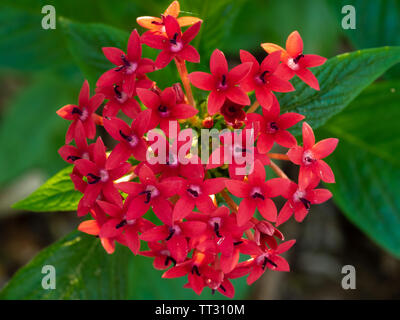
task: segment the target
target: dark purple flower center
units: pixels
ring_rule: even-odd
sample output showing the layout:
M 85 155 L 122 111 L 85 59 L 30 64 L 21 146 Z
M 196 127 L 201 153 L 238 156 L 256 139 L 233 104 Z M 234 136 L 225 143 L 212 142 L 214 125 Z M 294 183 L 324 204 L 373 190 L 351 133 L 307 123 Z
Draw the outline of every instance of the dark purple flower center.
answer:
M 308 200 L 304 198 L 300 198 L 299 200 L 301 201 L 306 209 L 309 210 L 311 206 L 311 202 Z
M 227 79 L 226 75 L 222 75 L 221 78 L 221 79 L 217 87 L 218 90 L 226 90 L 228 87 L 227 83 Z
M 262 268 L 264 271 L 268 263 L 275 267 L 275 268 L 278 267 L 276 263 L 273 262 L 273 261 L 266 257 L 264 257 L 264 260 L 262 266 Z
M 81 157 L 75 156 L 71 156 L 73 155 L 69 156 L 68 155 L 67 160 L 75 161 L 79 159 L 81 159 Z
M 251 197 L 254 199 L 258 199 L 265 200 L 265 198 L 260 188 L 257 187 L 252 190 Z
M 157 109 L 161 117 L 168 117 L 170 115 L 170 111 L 168 107 L 164 105 L 160 105 Z
M 298 63 L 300 59 L 304 57 L 304 54 L 299 54 L 295 59 L 294 57 L 293 62 L 297 64 Z
M 187 187 L 187 191 L 192 197 L 197 198 L 200 196 L 201 191 L 199 186 L 196 186 L 192 185 L 191 187 L 190 185 L 188 189 Z
M 195 275 L 200 276 L 200 274 L 198 266 L 194 265 L 192 268 L 191 273 L 193 274 L 197 274 Z
M 278 131 L 279 129 L 279 128 L 276 122 L 272 121 L 274 122 L 269 122 L 267 125 L 267 132 L 270 133 L 274 133 Z
M 102 178 L 98 176 L 91 173 L 88 173 L 87 176 L 88 180 L 88 184 L 94 184 L 98 183 L 101 179 Z

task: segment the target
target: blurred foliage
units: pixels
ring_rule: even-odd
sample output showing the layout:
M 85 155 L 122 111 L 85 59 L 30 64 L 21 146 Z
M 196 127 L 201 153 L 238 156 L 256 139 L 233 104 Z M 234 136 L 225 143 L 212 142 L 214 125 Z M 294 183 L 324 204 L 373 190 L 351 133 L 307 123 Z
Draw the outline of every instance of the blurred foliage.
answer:
M 382 47 L 384 48 L 368 49 L 339 55 L 330 59 L 322 66 L 313 71 L 320 84 L 320 92 L 311 88 L 297 77 L 291 81 L 297 91 L 286 93 L 278 93 L 277 97 L 281 105 L 281 112 L 297 112 L 306 116 L 306 121 L 315 129 L 324 124 L 328 119 L 342 110 L 364 89 L 391 67 L 400 61 L 400 47 Z M 293 128 L 294 133 L 301 134 L 301 122 Z
M 25 171 L 34 168 L 41 168 L 50 173 L 54 173 L 61 167 L 65 165 L 58 155 L 57 150 L 64 142 L 64 135 L 67 128 L 67 123 L 58 117 L 54 111 L 56 106 L 61 106 L 70 102 L 74 92 L 68 83 L 62 80 L 60 77 L 47 74 L 34 77 L 31 84 L 12 100 L 4 114 L 0 128 L 0 165 L 2 169 L 0 176 L 0 185 L 8 182 Z
M 398 122 L 400 115 L 399 103 L 400 99 L 400 81 L 383 82 L 372 85 L 367 89 L 344 111 L 336 116 L 323 127 L 322 134 L 327 137 L 338 137 L 340 141 L 337 149 L 327 160 L 336 176 L 336 183 L 328 186 L 333 193 L 333 198 L 348 218 L 375 241 L 398 258 L 400 257 L 400 199 L 398 195 L 400 188 L 400 144 Z

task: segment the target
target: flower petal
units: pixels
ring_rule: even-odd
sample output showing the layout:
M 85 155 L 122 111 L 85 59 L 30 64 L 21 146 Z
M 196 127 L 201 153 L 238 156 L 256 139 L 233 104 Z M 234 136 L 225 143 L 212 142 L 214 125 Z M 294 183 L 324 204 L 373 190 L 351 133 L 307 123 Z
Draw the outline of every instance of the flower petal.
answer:
M 276 207 L 274 203 L 271 199 L 267 198 L 264 200 L 259 199 L 261 200 L 256 201 L 257 203 L 257 207 L 261 215 L 267 220 L 273 222 L 275 222 L 277 217 L 277 211 Z
M 315 142 L 315 138 L 313 130 L 310 125 L 306 122 L 303 122 L 302 130 L 303 142 L 303 147 L 305 150 L 310 149 L 314 146 Z
M 202 90 L 210 91 L 214 89 L 214 79 L 213 75 L 203 72 L 193 72 L 189 74 L 189 79 L 193 86 Z
M 131 33 L 131 34 L 128 41 L 127 52 L 129 61 L 138 63 L 140 59 L 142 54 L 142 50 L 141 46 L 140 37 L 136 29 L 134 29 Z
M 102 50 L 105 56 L 109 61 L 115 65 L 119 66 L 122 65 L 123 61 L 122 62 L 121 56 L 125 56 L 125 54 L 121 49 L 113 47 L 103 47 Z
M 321 159 L 326 157 L 330 155 L 336 148 L 339 140 L 335 138 L 330 138 L 319 141 L 318 143 L 317 143 L 312 147 L 312 151 L 314 155 L 317 159 Z
M 301 37 L 298 31 L 293 31 L 288 37 L 286 43 L 286 49 L 288 53 L 291 57 L 296 57 L 303 52 L 303 42 Z
M 211 91 L 208 98 L 208 105 L 207 103 L 208 108 L 208 112 L 210 115 L 214 115 L 215 113 L 219 112 L 221 108 L 224 103 L 225 99 L 225 95 L 218 92 L 214 90 L 215 91 Z
M 250 100 L 248 96 L 241 88 L 234 86 L 235 87 L 231 87 L 226 91 L 226 95 L 231 101 L 236 103 L 240 105 L 248 105 L 250 104 Z
M 237 220 L 238 226 L 244 226 L 251 218 L 254 214 L 256 208 L 256 204 L 255 201 L 254 201 L 249 198 L 246 198 L 241 201 L 239 208 L 237 216 Z
M 225 75 L 228 73 L 228 65 L 227 61 L 223 52 L 217 49 L 215 49 L 212 54 L 210 60 L 210 70 L 213 75 L 219 78 L 220 76 Z

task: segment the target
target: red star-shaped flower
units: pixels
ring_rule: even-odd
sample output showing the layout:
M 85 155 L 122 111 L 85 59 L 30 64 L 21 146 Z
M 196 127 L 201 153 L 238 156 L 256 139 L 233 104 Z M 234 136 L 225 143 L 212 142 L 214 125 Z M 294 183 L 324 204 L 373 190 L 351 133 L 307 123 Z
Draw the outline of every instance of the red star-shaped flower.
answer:
M 205 222 L 199 221 L 186 221 L 182 222 L 176 222 L 172 225 L 167 225 L 157 226 L 144 232 L 140 237 L 143 240 L 149 242 L 153 242 L 165 240 L 167 245 L 168 250 L 171 257 L 178 263 L 182 263 L 186 258 L 189 252 L 192 248 L 189 247 L 187 238 L 188 240 L 195 234 L 201 234 L 205 231 L 207 226 Z
M 144 33 L 141 38 L 143 42 L 150 47 L 157 49 L 162 50 L 157 57 L 155 63 L 156 67 L 159 69 L 166 67 L 175 57 L 181 60 L 197 63 L 200 62 L 200 56 L 196 49 L 189 44 L 199 32 L 201 25 L 200 21 L 190 27 L 182 34 L 180 26 L 177 20 L 173 16 L 169 15 L 163 19 L 166 35 L 155 34 L 151 31 Z
M 247 123 L 246 128 L 251 128 L 252 126 L 255 130 L 255 136 L 259 134 L 257 142 L 257 149 L 261 154 L 265 154 L 272 149 L 274 142 L 284 147 L 289 148 L 294 147 L 297 143 L 295 137 L 286 130 L 305 118 L 304 116 L 297 113 L 290 112 L 280 115 L 280 107 L 276 97 L 273 97 L 273 104 L 269 110 L 263 109 L 263 115 L 253 113 L 247 114 Z
M 169 129 L 169 122 L 181 119 L 187 119 L 192 117 L 198 113 L 198 110 L 193 107 L 193 106 L 181 103 L 177 104 L 177 99 L 175 91 L 172 87 L 168 87 L 159 95 L 151 90 L 137 89 L 137 93 L 140 99 L 149 110 L 144 112 L 150 112 L 150 116 L 149 129 L 153 129 L 159 124 L 161 129 L 168 135 Z
M 87 178 L 87 187 L 85 188 L 84 195 L 81 201 L 85 206 L 89 206 L 93 204 L 101 193 L 104 197 L 104 198 L 113 203 L 122 203 L 122 199 L 113 182 L 124 175 L 130 170 L 131 166 L 129 163 L 124 163 L 110 170 L 106 169 L 108 160 L 106 154 L 106 149 L 100 137 L 99 136 L 95 144 L 93 152 L 93 161 L 85 159 L 80 159 L 75 161 L 76 167 L 81 174 Z
M 287 199 L 287 201 L 281 210 L 278 216 L 276 225 L 278 226 L 285 222 L 294 214 L 296 221 L 302 222 L 307 215 L 312 204 L 319 204 L 324 202 L 331 198 L 332 194 L 329 190 L 325 189 L 315 189 L 319 183 L 320 179 L 315 175 L 311 180 L 308 185 L 304 186 L 304 183 L 298 185 L 291 181 L 288 189 L 282 196 Z
M 70 143 L 75 137 L 75 128 L 77 123 L 80 122 L 83 124 L 85 134 L 89 139 L 93 139 L 96 134 L 96 123 L 97 115 L 94 113 L 97 109 L 102 103 L 104 99 L 104 94 L 96 94 L 90 98 L 90 91 L 89 84 L 87 80 L 85 80 L 80 91 L 78 105 L 69 104 L 63 107 L 57 111 L 57 114 L 64 119 L 68 120 L 72 122 L 68 129 L 66 136 L 66 144 Z
M 115 117 L 118 113 L 120 109 L 130 118 L 134 119 L 140 111 L 140 105 L 134 98 L 136 95 L 136 88 L 142 88 L 149 89 L 152 85 L 152 81 L 145 79 L 136 80 L 133 78 L 129 78 L 122 82 L 123 83 L 118 83 L 111 86 L 100 87 L 96 88 L 96 92 L 104 94 L 105 98 L 109 100 L 105 105 L 103 109 L 103 117 Z
M 256 98 L 257 100 L 263 108 L 269 109 L 273 103 L 274 95 L 272 91 L 279 92 L 287 92 L 294 91 L 294 88 L 289 81 L 281 78 L 275 73 L 280 63 L 280 52 L 274 52 L 270 54 L 259 64 L 255 57 L 247 51 L 241 50 L 240 53 L 240 58 L 242 63 L 248 62 L 252 63 L 252 67 L 249 73 L 240 86 L 247 92 L 255 91 Z
M 132 122 L 131 126 L 119 118 L 105 118 L 103 122 L 104 123 L 104 127 L 113 138 L 120 142 L 116 145 L 107 162 L 107 169 L 112 169 L 128 160 L 132 154 L 136 160 L 143 161 L 146 159 L 147 145 L 143 137 L 144 134 L 147 130 L 149 122 L 149 114 L 145 112 L 141 112 Z
M 286 50 L 276 44 L 268 43 L 261 44 L 262 47 L 266 52 L 271 53 L 275 51 L 281 51 L 281 61 L 283 62 L 282 69 L 278 71 L 284 78 L 289 79 L 296 75 L 311 87 L 317 90 L 320 90 L 318 80 L 308 68 L 312 67 L 316 67 L 324 64 L 327 59 L 317 55 L 309 54 L 303 55 L 303 41 L 298 31 L 294 31 L 289 36 L 286 42 Z
M 338 139 L 334 138 L 330 138 L 322 140 L 315 144 L 315 137 L 312 128 L 304 121 L 302 130 L 303 138 L 303 147 L 297 146 L 290 149 L 287 154 L 290 160 L 294 163 L 300 166 L 299 181 L 302 187 L 309 185 L 314 175 L 328 183 L 334 183 L 335 179 L 334 175 L 329 165 L 325 161 L 321 160 L 331 154 L 335 149 L 338 143 Z
M 192 25 L 198 22 L 202 22 L 202 20 L 196 17 L 184 16 L 186 17 L 178 17 L 180 12 L 180 5 L 178 1 L 173 1 L 161 16 L 161 18 L 149 16 L 142 16 L 137 18 L 136 20 L 139 25 L 157 34 L 165 34 L 165 28 L 164 21 L 165 17 L 170 16 L 174 17 L 178 22 L 179 26 L 182 27 Z
M 196 87 L 203 90 L 211 91 L 208 100 L 208 113 L 212 115 L 220 111 L 226 99 L 228 99 L 240 105 L 250 105 L 250 100 L 244 90 L 238 86 L 251 70 L 252 63 L 248 62 L 240 64 L 229 71 L 227 61 L 222 51 L 215 49 L 211 56 L 210 63 L 210 68 L 211 74 L 203 72 L 192 72 L 189 76 L 190 82 Z
M 256 245 L 254 241 L 247 241 L 240 245 L 241 253 L 251 255 L 254 259 L 243 262 L 238 265 L 238 269 L 241 268 L 247 268 L 249 272 L 249 275 L 246 282 L 250 285 L 260 277 L 264 273 L 267 268 L 278 271 L 284 271 L 288 272 L 290 269 L 288 262 L 282 257 L 280 255 L 288 250 L 295 244 L 296 240 L 290 240 L 280 244 L 275 250 L 261 247 Z
M 177 221 L 186 217 L 196 207 L 202 212 L 207 213 L 215 210 L 215 206 L 210 196 L 210 195 L 214 195 L 225 188 L 225 182 L 226 178 L 217 178 L 204 180 L 204 167 L 200 164 L 191 166 L 192 169 L 185 178 L 177 191 L 180 197 L 175 205 L 173 213 L 173 220 Z
M 172 205 L 167 199 L 176 194 L 180 184 L 180 181 L 174 178 L 167 178 L 160 182 L 158 180 L 150 168 L 144 165 L 140 169 L 139 176 L 140 183 L 132 182 L 122 182 L 118 184 L 118 188 L 122 191 L 132 196 L 133 196 L 127 211 L 127 219 L 132 220 L 142 216 L 152 207 L 157 217 L 164 223 L 170 225 L 172 224 Z
M 275 222 L 277 215 L 277 210 L 275 205 L 271 198 L 281 195 L 289 185 L 289 179 L 276 178 L 266 181 L 265 169 L 261 162 L 257 160 L 255 163 L 253 172 L 248 177 L 247 181 L 230 180 L 226 181 L 226 187 L 232 194 L 243 199 L 240 203 L 237 216 L 237 221 L 239 226 L 242 226 L 250 220 L 254 214 L 257 207 L 262 216 L 268 221 Z
M 142 76 L 147 73 L 154 71 L 154 64 L 152 60 L 147 58 L 142 58 L 141 40 L 136 28 L 131 34 L 128 41 L 127 54 L 120 49 L 115 47 L 103 47 L 103 52 L 107 59 L 117 67 L 114 68 L 104 73 L 98 80 L 96 86 L 98 87 L 111 86 L 121 82 L 130 78 L 134 80 L 138 77 Z

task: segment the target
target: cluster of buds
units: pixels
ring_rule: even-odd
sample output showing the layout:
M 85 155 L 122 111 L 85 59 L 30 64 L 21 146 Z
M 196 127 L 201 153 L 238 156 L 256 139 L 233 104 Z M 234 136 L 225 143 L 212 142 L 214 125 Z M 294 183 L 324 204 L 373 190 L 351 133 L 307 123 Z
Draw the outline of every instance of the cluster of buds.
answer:
M 322 160 L 334 150 L 338 139 L 326 139 L 316 143 L 312 128 L 303 121 L 303 145 L 299 147 L 296 138 L 286 130 L 305 118 L 297 113 L 280 113 L 280 106 L 273 92 L 287 92 L 295 90 L 289 80 L 296 75 L 314 89 L 319 89 L 318 81 L 308 68 L 323 65 L 326 59 L 319 56 L 303 54 L 303 44 L 299 33 L 295 31 L 287 38 L 286 49 L 274 44 L 261 44 L 268 54 L 260 64 L 248 51 L 240 51 L 241 64 L 230 69 L 223 53 L 217 49 L 211 55 L 209 72 L 187 72 L 186 61 L 199 63 L 200 55 L 190 43 L 199 32 L 202 20 L 192 17 L 179 17 L 179 3 L 175 0 L 160 17 L 139 17 L 136 22 L 149 30 L 141 35 L 134 29 L 131 33 L 126 51 L 112 47 L 103 48 L 104 55 L 115 67 L 104 73 L 97 81 L 95 94 L 90 96 L 89 83 L 85 81 L 80 92 L 77 105 L 66 105 L 57 112 L 59 116 L 72 122 L 66 134 L 66 144 L 59 151 L 62 158 L 74 166 L 71 178 L 75 186 L 83 195 L 77 209 L 78 216 L 91 216 L 79 225 L 81 231 L 98 237 L 107 253 L 113 253 L 117 242 L 128 247 L 133 253 L 153 258 L 155 268 L 165 270 L 163 278 L 188 277 L 186 286 L 199 294 L 207 287 L 229 297 L 235 296 L 231 279 L 248 275 L 247 281 L 250 285 L 268 269 L 279 271 L 289 271 L 289 265 L 281 254 L 291 248 L 295 240 L 284 241 L 284 235 L 276 228 L 293 215 L 299 223 L 305 218 L 312 205 L 322 203 L 331 197 L 329 190 L 316 188 L 320 182 L 334 183 L 334 176 L 328 164 Z M 193 131 L 203 128 L 212 128 L 220 115 L 226 130 L 205 163 L 189 148 L 194 144 Z M 166 67 L 173 59 L 183 83 L 162 90 L 148 76 Z M 291 181 L 275 163 L 275 159 L 290 161 L 299 167 L 298 183 Z M 191 85 L 210 92 L 202 110 L 197 107 L 191 89 Z M 114 141 L 112 151 L 108 153 L 101 137 L 90 143 L 96 137 L 96 126 L 102 126 Z M 155 61 L 142 57 L 142 44 L 161 51 Z M 287 154 L 269 153 L 275 142 L 288 149 Z M 279 211 L 272 198 L 284 197 L 287 201 Z M 253 159 L 249 170 L 239 171 L 248 165 L 239 160 L 248 155 Z M 270 166 L 278 177 L 267 179 L 265 166 Z M 187 142 L 176 139 L 182 132 L 186 132 Z M 152 161 L 164 152 L 165 162 Z M 255 92 L 255 102 L 251 103 L 248 93 Z M 249 135 L 253 137 L 253 144 L 249 145 L 246 139 Z M 104 103 L 101 115 L 95 112 Z M 227 148 L 225 141 L 236 141 Z M 239 198 L 238 206 L 230 195 Z M 157 139 L 158 149 L 150 143 Z M 176 128 L 177 133 L 171 133 L 171 126 Z M 155 127 L 162 134 L 154 134 Z

